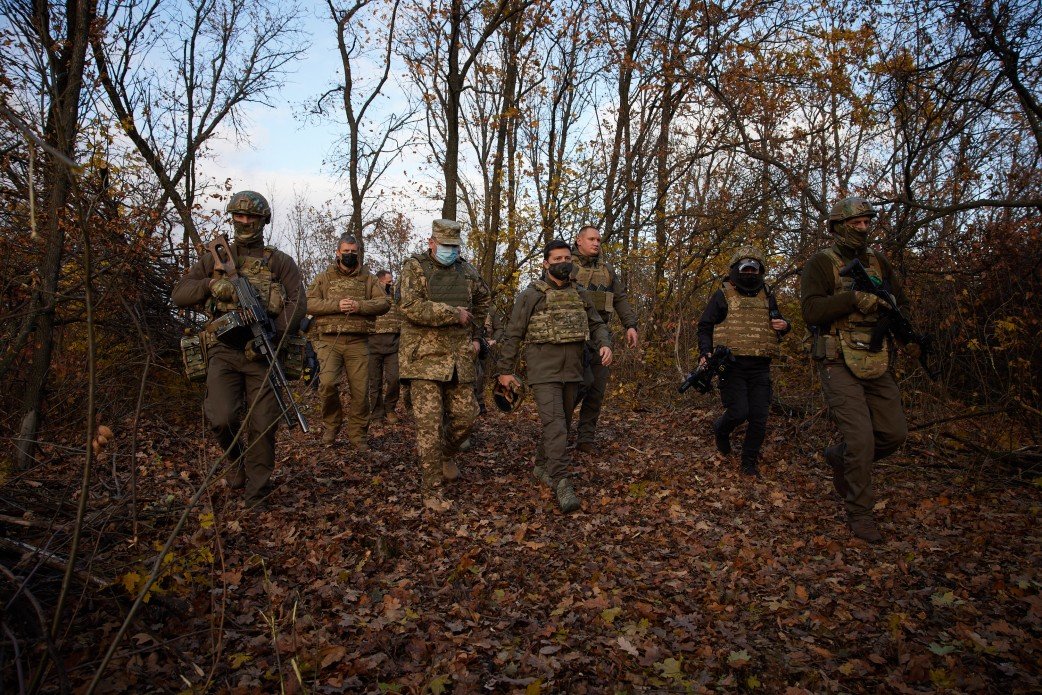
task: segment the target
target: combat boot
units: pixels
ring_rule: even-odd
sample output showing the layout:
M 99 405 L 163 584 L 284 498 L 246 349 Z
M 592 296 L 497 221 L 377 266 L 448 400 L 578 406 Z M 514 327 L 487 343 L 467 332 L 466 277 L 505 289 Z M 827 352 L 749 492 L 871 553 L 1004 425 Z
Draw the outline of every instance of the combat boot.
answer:
M 846 447 L 845 443 L 827 447 L 824 452 L 824 456 L 826 461 L 832 470 L 832 481 L 836 492 L 842 500 L 845 500 L 850 490 L 844 474 L 844 464 L 843 459 Z
M 553 489 L 552 482 L 548 473 L 544 466 L 536 464 L 531 472 L 534 479 L 548 488 Z
M 873 544 L 882 542 L 883 538 L 874 520 L 871 516 L 861 516 L 849 518 L 849 526 L 852 534 L 856 537 Z
M 335 444 L 335 442 L 339 431 L 335 428 L 326 428 L 323 433 L 322 438 L 322 444 L 327 446 Z
M 596 448 L 594 444 L 590 442 L 581 442 L 577 444 L 577 450 L 583 453 L 588 454 L 592 454 L 596 452 Z
M 461 442 L 457 447 L 457 451 L 462 452 L 469 452 L 472 448 L 472 440 L 468 437 Z
M 367 453 L 371 450 L 366 440 L 362 440 L 352 440 L 352 446 L 357 452 L 362 453 Z
M 750 461 L 742 460 L 740 471 L 744 475 L 759 478 L 761 477 L 756 461 Z
M 579 509 L 580 503 L 568 478 L 562 478 L 556 483 L 555 494 L 559 507 L 563 513 L 570 513 Z
M 451 458 L 447 457 L 443 459 L 441 470 L 443 479 L 450 482 L 458 479 L 460 475 L 458 467 L 454 460 Z
M 399 422 L 399 418 L 394 412 L 390 412 L 385 415 L 385 422 L 389 425 L 394 425 Z
M 721 454 L 726 456 L 732 454 L 732 449 L 729 434 L 721 433 L 719 427 L 722 419 L 717 419 L 713 425 L 713 430 L 715 438 L 715 444 L 717 449 Z
M 226 481 L 229 488 L 235 490 L 244 488 L 246 484 L 246 480 L 244 466 L 240 463 L 236 463 L 226 476 Z

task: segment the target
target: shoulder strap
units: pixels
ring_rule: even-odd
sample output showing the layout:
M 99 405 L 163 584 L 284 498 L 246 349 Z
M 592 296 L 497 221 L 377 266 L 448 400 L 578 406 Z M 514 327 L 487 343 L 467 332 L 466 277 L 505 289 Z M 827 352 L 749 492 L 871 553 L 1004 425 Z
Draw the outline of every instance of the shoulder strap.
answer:
M 543 280 L 536 280 L 531 283 L 531 285 L 540 291 L 546 293 L 550 288 L 549 284 Z

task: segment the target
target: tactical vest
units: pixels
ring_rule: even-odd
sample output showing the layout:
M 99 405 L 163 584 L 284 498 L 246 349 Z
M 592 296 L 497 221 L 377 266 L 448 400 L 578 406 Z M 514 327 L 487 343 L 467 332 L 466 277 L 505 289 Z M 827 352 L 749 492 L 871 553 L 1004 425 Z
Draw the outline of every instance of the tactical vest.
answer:
M 366 300 L 366 290 L 368 273 L 361 270 L 355 274 L 347 275 L 337 270 L 327 271 L 326 300 L 354 299 L 360 302 Z M 373 318 L 355 313 L 349 314 L 338 313 L 318 316 L 314 319 L 315 331 L 319 334 L 368 334 L 373 324 Z
M 722 290 L 728 309 L 725 319 L 714 327 L 713 335 L 714 345 L 729 347 L 736 356 L 777 357 L 780 353 L 777 334 L 770 326 L 770 311 L 769 298 L 765 289 L 752 296 L 743 295 L 729 282 L 723 282 Z
M 428 253 L 414 255 L 418 261 L 424 273 L 427 283 L 428 296 L 431 301 L 440 302 L 456 307 L 462 307 L 470 309 L 472 305 L 471 287 L 466 274 L 464 262 L 458 261 L 447 267 L 437 264 Z
M 390 309 L 386 313 L 376 317 L 373 327 L 372 332 L 376 334 L 395 334 L 400 333 L 403 317 L 396 301 L 392 299 Z
M 611 290 L 613 286 L 613 275 L 603 263 L 597 262 L 586 265 L 577 261 L 572 279 L 580 289 L 584 289 L 595 309 L 603 314 L 611 314 L 614 310 L 614 296 Z
M 834 321 L 830 328 L 829 333 L 837 342 L 845 362 L 855 376 L 860 378 L 871 379 L 884 375 L 889 365 L 889 341 L 884 341 L 881 351 L 873 353 L 869 351 L 872 330 L 881 318 L 878 312 L 867 315 L 856 310 Z M 853 280 L 849 278 L 841 278 L 839 272 L 844 263 L 836 248 L 832 247 L 825 251 L 833 263 L 834 279 L 836 291 L 848 291 L 852 289 Z M 881 264 L 873 251 L 870 248 L 867 252 L 869 263 L 866 269 L 869 276 L 881 283 L 884 279 Z
M 584 302 L 574 286 L 558 289 L 551 286 L 546 281 L 536 281 L 532 285 L 545 294 L 545 307 L 530 318 L 526 335 L 528 342 L 560 344 L 583 342 L 589 339 L 589 320 Z
M 286 291 L 283 285 L 274 279 L 270 267 L 270 261 L 276 249 L 267 245 L 261 258 L 243 255 L 237 255 L 237 273 L 248 280 L 255 290 L 260 301 L 270 316 L 278 316 L 283 310 L 286 300 Z M 210 314 L 216 316 L 238 308 L 239 304 L 234 301 L 224 301 L 212 298 L 207 308 Z M 218 279 L 224 276 L 215 269 L 211 277 Z

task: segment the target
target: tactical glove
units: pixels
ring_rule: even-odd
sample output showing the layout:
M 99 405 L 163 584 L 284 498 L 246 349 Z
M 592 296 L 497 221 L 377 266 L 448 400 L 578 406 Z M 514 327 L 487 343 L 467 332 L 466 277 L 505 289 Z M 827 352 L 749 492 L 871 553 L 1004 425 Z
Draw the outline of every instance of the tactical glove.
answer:
M 211 283 L 210 288 L 211 294 L 217 299 L 223 301 L 232 301 L 235 296 L 235 291 L 233 283 L 229 280 L 225 278 L 221 278 Z
M 855 301 L 858 311 L 863 314 L 868 315 L 879 310 L 879 298 L 875 295 L 867 292 L 855 291 Z

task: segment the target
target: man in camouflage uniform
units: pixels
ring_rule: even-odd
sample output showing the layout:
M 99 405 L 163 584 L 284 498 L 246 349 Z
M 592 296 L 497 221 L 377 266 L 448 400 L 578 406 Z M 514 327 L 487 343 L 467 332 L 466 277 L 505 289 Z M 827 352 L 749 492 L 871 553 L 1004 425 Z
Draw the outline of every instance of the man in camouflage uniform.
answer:
M 868 345 L 872 329 L 881 318 L 881 305 L 876 295 L 851 290 L 850 281 L 839 277 L 840 268 L 855 258 L 859 259 L 874 279 L 893 293 L 900 305 L 906 302 L 900 279 L 884 256 L 868 246 L 876 212 L 867 199 L 852 197 L 838 201 L 831 210 L 828 224 L 835 241 L 831 247 L 816 254 L 805 265 L 801 281 L 803 315 L 814 336 L 813 353 L 830 415 L 840 432 L 843 441 L 825 449 L 825 459 L 832 468 L 834 486 L 844 501 L 851 531 L 856 536 L 869 542 L 879 542 L 883 539 L 872 515 L 875 499 L 872 486 L 872 463 L 889 455 L 901 446 L 908 433 L 897 384 L 889 368 L 889 344 L 880 352 L 869 352 Z
M 434 220 L 428 251 L 411 257 L 404 263 L 401 273 L 400 307 L 404 320 L 401 328 L 399 358 L 401 379 L 409 381 L 414 414 L 425 504 L 434 509 L 444 509 L 448 504 L 437 498 L 436 491 L 443 481 L 457 480 L 459 471 L 452 457 L 467 438 L 478 411 L 473 389 L 475 374 L 474 362 L 490 301 L 488 288 L 474 268 L 459 257 L 460 225 L 453 220 Z
M 713 425 L 717 448 L 725 456 L 731 453 L 730 434 L 743 423 L 748 422 L 741 454 L 741 471 L 747 475 L 759 477 L 758 466 L 760 451 L 765 435 L 771 397 L 770 365 L 772 358 L 779 356 L 781 339 L 790 329 L 790 324 L 780 315 L 774 295 L 765 286 L 765 258 L 760 250 L 752 246 L 744 246 L 732 256 L 728 278 L 712 296 L 698 323 L 698 336 L 701 366 L 711 356 L 715 345 L 729 347 L 734 357 L 720 377 L 720 392 L 725 412 Z
M 314 317 L 310 330 L 321 365 L 319 381 L 319 398 L 324 426 L 323 443 L 329 445 L 334 443 L 344 417 L 339 388 L 340 374 L 346 373 L 351 401 L 347 421 L 348 436 L 354 448 L 360 452 L 368 451 L 367 435 L 369 420 L 368 383 L 368 338 L 376 317 L 389 311 L 390 301 L 384 289 L 359 258 L 357 240 L 348 233 L 340 237 L 334 264 L 317 276 L 307 293 L 308 313 Z
M 208 329 L 200 336 L 206 345 L 207 367 L 204 412 L 209 424 L 232 465 L 226 480 L 232 489 L 245 488 L 246 505 L 252 508 L 260 504 L 269 492 L 269 481 L 274 469 L 276 432 L 281 413 L 267 378 L 268 364 L 252 350 L 252 334 L 248 326 L 225 332 L 218 340 Z M 226 210 L 231 214 L 234 237 L 231 250 L 239 274 L 248 280 L 273 318 L 280 343 L 286 334 L 295 334 L 305 311 L 304 291 L 298 267 L 291 257 L 275 248 L 264 244 L 263 228 L 271 219 L 271 209 L 264 197 L 254 191 L 239 191 L 232 196 Z M 174 285 L 171 298 L 177 306 L 198 308 L 215 320 L 239 306 L 234 287 L 215 266 L 211 255 L 205 255 Z M 236 438 L 243 416 L 247 414 L 244 437 Z
M 578 290 L 570 279 L 573 270 L 570 247 L 562 240 L 553 240 L 544 248 L 543 278 L 531 284 L 516 299 L 506 332 L 497 369 L 499 387 L 506 389 L 521 388 L 514 372 L 522 341 L 526 341 L 527 380 L 532 392 L 543 428 L 541 441 L 537 449 L 534 476 L 554 491 L 560 509 L 567 514 L 580 507 L 568 474 L 570 459 L 567 450 L 567 438 L 578 389 L 583 377 L 583 351 L 587 340 L 596 348 L 599 363 L 607 367 L 612 359 L 610 332 L 584 290 Z
M 399 336 L 402 319 L 393 290 L 393 277 L 389 270 L 382 270 L 377 273 L 377 280 L 390 301 L 390 310 L 376 318 L 372 333 L 369 337 L 369 399 L 371 407 L 370 422 L 374 423 L 384 419 L 391 425 L 398 423 L 398 417 L 395 411 L 399 396 Z
M 638 345 L 637 318 L 629 303 L 624 289 L 615 270 L 600 257 L 601 237 L 598 228 L 587 225 L 580 230 L 573 248 L 574 269 L 571 278 L 579 289 L 584 289 L 605 324 L 610 324 L 611 316 L 617 314 L 625 330 L 626 345 L 634 350 Z M 583 397 L 577 429 L 577 448 L 584 453 L 593 453 L 596 449 L 594 443 L 596 426 L 606 392 L 609 373 L 609 367 L 601 362 L 594 346 L 587 346 L 588 363 L 585 370 L 583 384 Z

